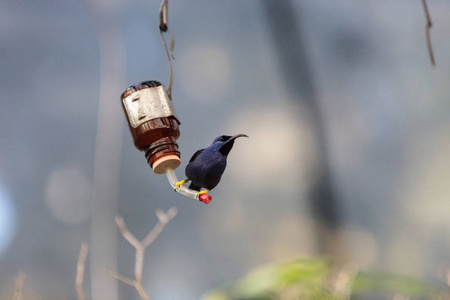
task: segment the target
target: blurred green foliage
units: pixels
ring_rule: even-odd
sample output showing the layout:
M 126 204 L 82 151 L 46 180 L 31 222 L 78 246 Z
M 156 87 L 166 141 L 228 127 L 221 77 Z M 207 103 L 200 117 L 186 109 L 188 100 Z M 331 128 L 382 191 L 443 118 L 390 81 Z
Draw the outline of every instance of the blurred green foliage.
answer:
M 404 276 L 382 273 L 359 272 L 352 266 L 335 269 L 328 260 L 320 258 L 313 259 L 297 259 L 284 263 L 267 265 L 252 271 L 242 279 L 228 287 L 213 291 L 204 296 L 201 300 L 258 300 L 287 299 L 291 300 L 300 299 L 328 299 L 333 300 L 356 299 L 392 299 L 400 295 L 405 299 L 450 299 L 450 288 L 442 282 L 437 282 Z

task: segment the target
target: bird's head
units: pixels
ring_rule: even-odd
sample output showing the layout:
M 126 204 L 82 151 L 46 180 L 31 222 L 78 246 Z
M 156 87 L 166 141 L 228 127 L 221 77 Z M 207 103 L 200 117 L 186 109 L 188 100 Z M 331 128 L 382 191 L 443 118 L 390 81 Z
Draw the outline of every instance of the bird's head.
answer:
M 242 137 L 247 137 L 248 139 L 248 136 L 244 134 L 239 134 L 231 136 L 227 135 L 222 135 L 218 137 L 213 141 L 212 146 L 222 154 L 222 155 L 227 156 L 231 150 L 234 144 L 234 140 L 237 138 Z

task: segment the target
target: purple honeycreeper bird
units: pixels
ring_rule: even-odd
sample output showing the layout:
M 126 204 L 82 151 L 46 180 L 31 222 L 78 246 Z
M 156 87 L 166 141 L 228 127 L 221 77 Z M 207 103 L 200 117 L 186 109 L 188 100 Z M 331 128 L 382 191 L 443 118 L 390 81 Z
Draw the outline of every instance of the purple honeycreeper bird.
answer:
M 207 193 L 218 185 L 227 165 L 227 157 L 233 146 L 236 138 L 243 137 L 249 137 L 244 134 L 238 134 L 233 136 L 225 135 L 220 136 L 213 140 L 211 145 L 206 148 L 199 150 L 193 155 L 185 169 L 185 174 L 187 178 L 178 182 L 175 186 L 175 189 L 189 181 L 191 181 L 189 188 L 194 190 L 199 191 L 199 195 Z M 207 190 L 200 191 L 203 187 Z

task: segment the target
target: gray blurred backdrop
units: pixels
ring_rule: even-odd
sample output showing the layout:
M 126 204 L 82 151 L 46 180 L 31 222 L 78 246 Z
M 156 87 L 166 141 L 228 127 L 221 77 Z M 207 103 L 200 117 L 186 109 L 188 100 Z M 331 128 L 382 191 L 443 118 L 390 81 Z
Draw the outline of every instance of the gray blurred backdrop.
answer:
M 120 104 L 120 95 L 127 86 L 145 80 L 158 80 L 168 85 L 168 66 L 158 31 L 159 1 L 91 0 L 1 0 L 0 13 L 0 299 L 12 299 L 15 277 L 21 269 L 27 274 L 24 299 L 76 299 L 74 284 L 77 257 L 82 241 L 90 242 L 90 250 L 86 267 L 85 290 L 89 299 L 139 299 L 135 290 L 107 276 L 105 266 L 132 278 L 135 251 L 118 233 L 113 216 L 120 214 L 137 238 L 143 238 L 158 221 L 153 211 L 177 206 L 179 213 L 147 251 L 143 277 L 145 287 L 152 299 L 198 299 L 209 290 L 230 283 L 258 265 L 301 257 L 328 255 L 338 264 L 354 263 L 360 270 L 380 270 L 415 276 L 440 278 L 450 263 L 450 123 L 450 2 L 442 0 L 428 0 L 434 24 L 432 39 L 438 67 L 430 65 L 425 38 L 425 17 L 421 2 L 405 0 L 197 1 L 182 0 L 169 2 L 169 26 L 176 40 L 175 52 L 173 100 L 181 122 L 180 148 L 183 165 L 175 172 L 181 180 L 187 161 L 196 150 L 208 146 L 217 135 L 245 133 L 251 138 L 238 140 L 228 159 L 228 168 L 219 186 L 211 192 L 213 201 L 208 206 L 173 192 L 165 176 L 153 174 L 143 154 L 135 149 Z

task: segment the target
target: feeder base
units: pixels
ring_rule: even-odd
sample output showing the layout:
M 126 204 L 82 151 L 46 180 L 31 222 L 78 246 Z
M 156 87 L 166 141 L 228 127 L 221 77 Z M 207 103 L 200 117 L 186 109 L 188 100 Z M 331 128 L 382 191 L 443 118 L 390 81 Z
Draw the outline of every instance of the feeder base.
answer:
M 155 174 L 165 174 L 168 169 L 170 169 L 175 170 L 181 163 L 181 162 L 180 158 L 176 155 L 165 155 L 167 156 L 163 156 L 155 161 L 153 164 L 153 170 Z

